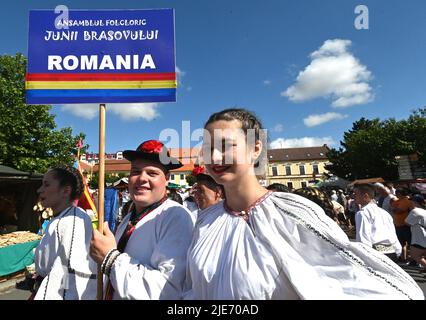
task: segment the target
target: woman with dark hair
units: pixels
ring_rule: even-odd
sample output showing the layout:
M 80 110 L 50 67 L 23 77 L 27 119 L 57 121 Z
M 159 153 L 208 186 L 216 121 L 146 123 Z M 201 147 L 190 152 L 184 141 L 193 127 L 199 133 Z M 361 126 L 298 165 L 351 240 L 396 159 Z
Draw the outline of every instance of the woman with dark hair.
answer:
M 92 226 L 91 219 L 85 211 L 73 205 L 74 201 L 80 198 L 84 188 L 82 177 L 77 169 L 67 166 L 58 166 L 51 169 L 44 175 L 42 185 L 38 190 L 41 205 L 46 208 L 51 208 L 53 212 L 53 217 L 50 222 L 41 241 L 35 250 L 35 266 L 37 277 L 38 290 L 36 291 L 35 300 L 56 300 L 61 299 L 65 300 L 96 299 L 96 275 L 97 265 L 89 255 L 89 249 L 92 232 Z
M 335 222 L 339 224 L 339 221 L 333 205 L 331 201 L 328 197 L 326 193 L 317 188 L 311 187 L 303 187 L 305 188 L 296 189 L 293 193 L 297 194 L 306 198 L 314 202 L 320 206 L 324 211 L 326 215 L 333 219 Z
M 207 169 L 216 182 L 224 186 L 225 199 L 199 213 L 192 242 L 188 252 L 186 292 L 184 299 L 217 299 L 221 300 L 252 299 L 423 299 L 423 293 L 413 279 L 388 258 L 361 244 L 351 243 L 339 226 L 328 217 L 318 205 L 296 194 L 268 191 L 257 181 L 255 166 L 261 169 L 266 146 L 264 133 L 259 120 L 250 112 L 244 109 L 227 109 L 212 115 L 206 123 L 203 150 L 203 159 Z
M 274 183 L 266 187 L 266 189 L 279 192 L 290 192 L 289 188 L 285 185 L 280 183 Z

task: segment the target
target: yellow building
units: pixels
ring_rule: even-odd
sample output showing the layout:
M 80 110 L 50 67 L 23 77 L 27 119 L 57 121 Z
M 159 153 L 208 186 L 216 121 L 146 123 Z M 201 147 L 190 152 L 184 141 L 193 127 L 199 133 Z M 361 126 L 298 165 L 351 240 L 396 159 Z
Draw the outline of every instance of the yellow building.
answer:
M 282 149 L 269 149 L 267 152 L 267 156 L 268 160 L 266 180 L 268 185 L 275 183 L 281 183 L 291 188 L 297 189 L 302 187 L 315 185 L 315 180 L 323 180 L 323 174 L 327 172 L 325 165 L 329 163 L 326 154 L 329 150 L 326 144 L 322 146 L 318 147 L 290 148 Z

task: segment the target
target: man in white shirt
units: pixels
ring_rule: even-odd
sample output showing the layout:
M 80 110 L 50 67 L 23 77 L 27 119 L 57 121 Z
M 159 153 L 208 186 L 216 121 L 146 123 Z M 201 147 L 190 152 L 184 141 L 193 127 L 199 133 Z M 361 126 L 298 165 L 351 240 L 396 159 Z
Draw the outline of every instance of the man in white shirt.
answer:
M 398 240 L 392 218 L 390 214 L 375 204 L 373 200 L 374 198 L 374 187 L 366 184 L 360 184 L 355 186 L 354 192 L 356 204 L 361 205 L 361 209 L 357 212 L 355 217 L 356 225 L 356 241 L 361 242 L 383 253 L 394 261 L 396 261 L 402 250 L 401 246 Z
M 186 254 L 192 238 L 193 222 L 188 210 L 178 203 L 167 198 L 166 185 L 169 178 L 169 171 L 183 166 L 177 159 L 170 157 L 167 149 L 160 141 L 149 140 L 142 143 L 136 150 L 125 150 L 122 155 L 131 162 L 131 168 L 129 180 L 129 193 L 133 202 L 122 222 L 118 227 L 115 238 L 106 224 L 103 235 L 94 230 L 91 246 L 91 255 L 95 261 L 101 264 L 101 270 L 108 278 L 105 290 L 105 299 L 129 299 L 148 300 L 171 299 L 176 300 L 181 298 L 186 270 Z
M 411 228 L 411 239 L 410 254 L 413 259 L 422 267 L 422 271 L 425 272 L 426 270 L 426 218 L 425 201 L 424 196 L 420 194 L 417 194 L 412 197 L 411 202 L 411 210 L 405 221 Z
M 338 197 L 336 191 L 333 189 L 331 192 L 331 194 L 330 199 L 334 201 L 338 201 Z
M 391 204 L 392 200 L 396 198 L 396 196 L 392 194 L 388 188 L 382 184 L 380 183 L 375 183 L 374 185 L 382 200 L 380 207 L 385 210 L 390 214 L 392 214 L 392 208 Z

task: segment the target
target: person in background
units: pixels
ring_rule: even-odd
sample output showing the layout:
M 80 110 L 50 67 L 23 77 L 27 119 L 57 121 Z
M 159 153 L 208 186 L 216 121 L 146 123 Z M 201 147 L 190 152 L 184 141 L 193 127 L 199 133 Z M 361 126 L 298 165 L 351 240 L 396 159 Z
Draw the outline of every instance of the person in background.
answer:
M 275 191 L 280 192 L 290 192 L 289 188 L 285 185 L 280 183 L 274 183 L 266 187 L 267 190 Z
M 384 185 L 389 191 L 390 193 L 391 194 L 395 196 L 396 196 L 396 189 L 394 187 L 393 183 L 387 182 L 385 182 Z
M 170 170 L 182 167 L 181 163 L 176 159 L 170 156 L 166 147 L 158 140 L 149 140 L 140 144 L 136 150 L 125 150 L 122 155 L 131 162 L 129 182 L 129 191 L 132 203 L 129 208 L 129 213 L 125 215 L 114 236 L 109 229 L 107 224 L 104 225 L 104 235 L 94 230 L 90 253 L 94 260 L 100 264 L 102 273 L 106 276 L 105 295 L 106 300 L 121 300 L 134 299 L 147 300 L 180 299 L 184 282 L 187 251 L 192 238 L 193 222 L 189 211 L 178 203 L 167 198 L 166 188 Z
M 408 253 L 411 240 L 411 231 L 410 226 L 406 225 L 405 220 L 409 214 L 409 210 L 412 204 L 408 196 L 409 192 L 405 189 L 396 189 L 396 197 L 391 203 L 392 210 L 392 214 L 397 235 L 402 247 L 402 254 L 400 260 L 407 265 L 411 264 L 408 258 Z
M 344 208 L 346 208 L 347 202 L 346 197 L 342 189 L 339 189 L 338 192 L 338 198 L 337 202 Z
M 426 270 L 426 219 L 425 200 L 424 196 L 420 194 L 417 194 L 412 197 L 411 202 L 410 212 L 405 221 L 410 227 L 412 236 L 411 241 L 410 252 L 411 258 L 415 260 L 421 267 L 424 273 Z
M 349 216 L 346 215 L 345 208 L 342 204 L 337 201 L 331 200 L 332 206 L 333 204 L 333 209 L 338 220 L 340 225 L 348 230 L 352 229 L 353 227 L 350 220 Z
M 199 213 L 187 259 L 187 273 L 184 299 L 208 299 L 229 300 L 254 299 L 424 299 L 423 292 L 411 277 L 384 255 L 360 243 L 351 242 L 337 224 L 330 219 L 318 205 L 296 194 L 270 191 L 261 185 L 256 176 L 265 165 L 266 137 L 259 120 L 246 109 L 226 109 L 210 116 L 204 127 L 203 158 L 208 172 L 216 182 L 224 186 L 225 199 Z
M 331 189 L 331 194 L 330 199 L 334 201 L 338 201 L 338 197 L 336 192 L 337 191 L 333 189 L 332 191 Z
M 337 213 L 331 200 L 330 200 L 325 192 L 317 188 L 313 187 L 303 187 L 305 188 L 300 188 L 293 191 L 293 193 L 303 197 L 315 203 L 321 207 L 324 211 L 326 215 L 332 219 L 340 226 L 340 223 L 338 218 Z
M 80 208 L 73 206 L 73 201 L 79 199 L 84 189 L 83 180 L 78 170 L 69 166 L 58 166 L 51 169 L 44 175 L 42 185 L 38 190 L 41 205 L 46 208 L 51 208 L 53 215 L 44 236 L 35 250 L 35 270 L 37 275 L 35 300 L 67 300 L 96 299 L 96 281 L 97 265 L 89 255 L 90 240 L 92 235 L 92 223 L 88 214 Z
M 200 211 L 208 208 L 213 205 L 214 205 L 223 200 L 224 196 L 224 191 L 223 186 L 217 183 L 210 175 L 205 172 L 205 168 L 200 166 L 193 169 L 192 175 L 196 178 L 196 185 L 194 191 L 194 197 Z
M 174 201 L 182 205 L 183 203 L 181 196 L 179 195 L 176 189 L 169 189 L 168 197 L 169 199 Z
M 375 183 L 374 185 L 376 189 L 377 192 L 380 196 L 381 201 L 377 204 L 382 208 L 390 214 L 392 214 L 392 208 L 391 204 L 392 202 L 396 197 L 391 193 L 387 187 L 380 183 Z
M 356 204 L 355 197 L 355 195 L 353 191 L 351 191 L 347 199 L 347 207 L 346 211 L 351 222 L 351 226 L 355 226 L 355 216 L 356 212 L 358 212 L 360 208 L 360 206 Z
M 374 187 L 367 184 L 360 184 L 355 186 L 354 190 L 356 203 L 361 206 L 361 209 L 357 212 L 355 217 L 356 223 L 356 241 L 361 242 L 373 248 L 387 256 L 395 262 L 400 255 L 402 250 L 397 237 L 392 217 L 384 210 L 378 207 L 374 200 Z

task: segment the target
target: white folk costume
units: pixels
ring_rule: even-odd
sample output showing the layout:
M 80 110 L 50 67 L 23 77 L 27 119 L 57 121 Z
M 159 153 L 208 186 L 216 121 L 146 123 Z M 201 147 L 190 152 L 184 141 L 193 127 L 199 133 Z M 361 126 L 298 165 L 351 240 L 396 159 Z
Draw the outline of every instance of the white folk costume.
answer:
M 194 224 L 197 219 L 199 209 L 196 203 L 193 201 L 184 200 L 183 202 L 183 206 L 187 208 L 190 212 L 194 222 Z
M 411 244 L 417 245 L 426 248 L 426 210 L 421 208 L 413 208 L 410 212 L 405 221 L 411 228 L 411 232 L 412 236 L 411 240 Z
M 327 216 L 318 205 L 298 195 L 288 193 L 276 192 L 267 194 L 250 207 L 247 222 L 225 207 L 224 201 L 200 212 L 194 231 L 194 236 L 188 254 L 188 260 L 185 299 L 370 299 L 423 299 L 423 293 L 411 277 L 384 255 L 361 243 L 350 242 L 347 236 L 335 222 Z
M 394 253 L 398 256 L 402 253 L 402 247 L 397 237 L 395 228 L 392 217 L 389 213 L 372 202 L 370 203 L 361 208 L 356 214 L 355 218 L 356 224 L 356 240 L 387 254 Z
M 136 225 L 128 240 L 125 250 L 115 260 L 111 268 L 109 279 L 114 290 L 111 299 L 136 299 L 141 300 L 180 299 L 182 293 L 185 276 L 187 251 L 192 238 L 193 222 L 188 210 L 174 201 L 167 199 L 159 206 L 142 218 Z M 118 227 L 116 234 L 117 244 L 125 231 L 131 216 L 129 212 Z
M 37 274 L 44 278 L 40 286 L 34 299 L 37 300 L 67 300 L 96 299 L 97 281 L 96 282 L 97 265 L 89 255 L 89 250 L 92 233 L 92 226 L 91 219 L 85 211 L 78 207 L 71 206 L 64 210 L 50 221 L 44 236 L 35 250 L 35 269 Z

